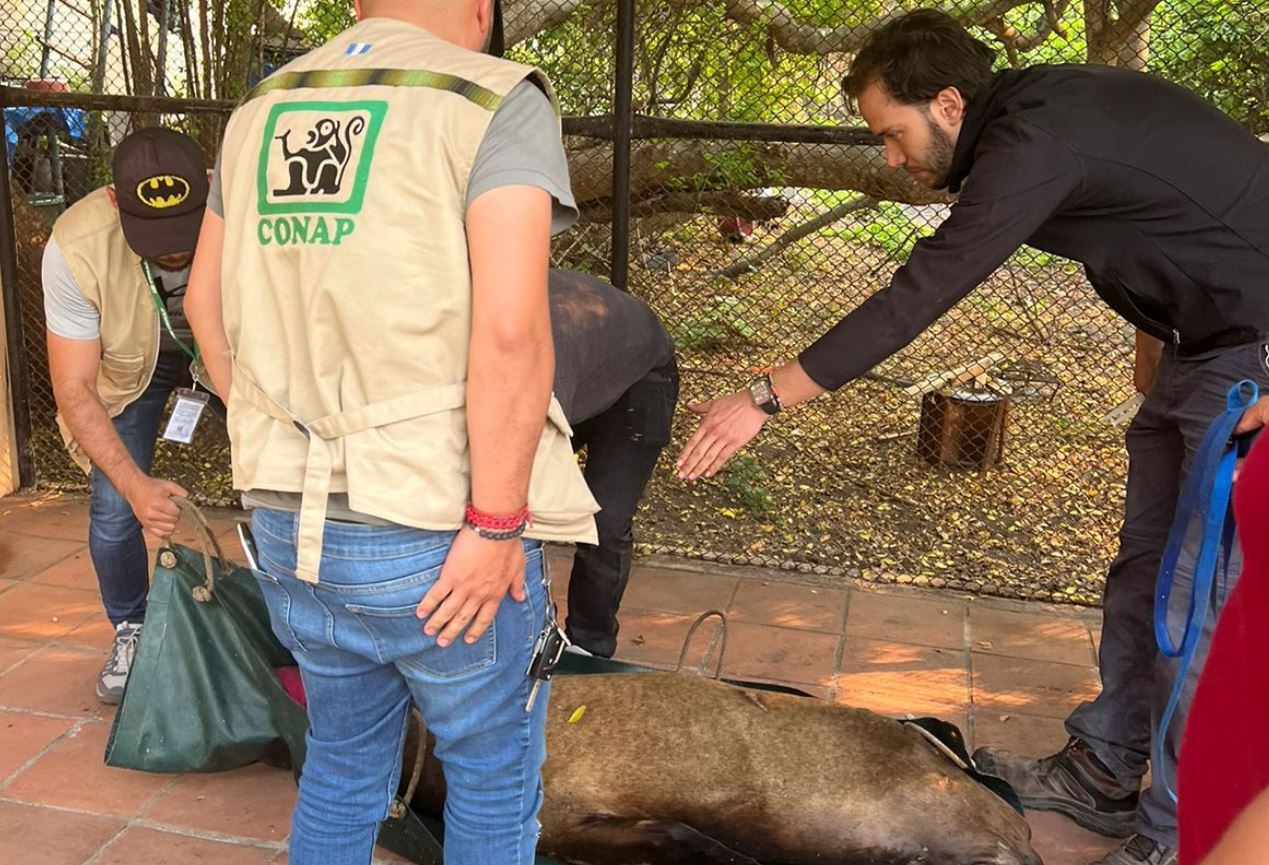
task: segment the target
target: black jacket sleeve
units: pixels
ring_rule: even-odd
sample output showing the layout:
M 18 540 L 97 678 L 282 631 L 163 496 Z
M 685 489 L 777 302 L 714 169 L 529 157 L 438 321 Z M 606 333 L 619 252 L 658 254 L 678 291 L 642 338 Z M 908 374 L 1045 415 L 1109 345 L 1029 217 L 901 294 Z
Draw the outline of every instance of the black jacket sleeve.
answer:
M 947 219 L 932 236 L 918 241 L 908 261 L 894 273 L 889 286 L 870 297 L 798 356 L 805 371 L 819 386 L 832 390 L 858 377 L 904 347 L 965 296 L 1011 256 L 1045 222 L 1077 192 L 1081 181 L 1078 161 L 1067 146 L 1047 132 L 1022 121 L 1006 117 L 989 125 L 978 144 L 973 169 Z

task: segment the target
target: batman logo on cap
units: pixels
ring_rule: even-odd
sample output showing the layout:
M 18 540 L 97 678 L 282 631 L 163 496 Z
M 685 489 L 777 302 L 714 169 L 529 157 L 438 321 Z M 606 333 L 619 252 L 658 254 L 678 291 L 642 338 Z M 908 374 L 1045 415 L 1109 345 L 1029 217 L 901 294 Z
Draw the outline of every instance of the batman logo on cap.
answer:
M 183 178 L 175 175 L 156 175 L 140 181 L 136 188 L 137 198 L 144 204 L 152 208 L 160 210 L 178 206 L 188 198 L 191 192 L 190 184 Z

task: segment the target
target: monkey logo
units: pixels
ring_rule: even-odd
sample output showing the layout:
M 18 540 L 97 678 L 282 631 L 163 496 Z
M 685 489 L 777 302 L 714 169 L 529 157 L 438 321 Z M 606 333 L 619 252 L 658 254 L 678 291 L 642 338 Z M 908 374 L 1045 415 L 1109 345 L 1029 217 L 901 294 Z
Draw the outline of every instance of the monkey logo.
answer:
M 367 123 L 363 116 L 354 116 L 342 122 L 329 116 L 317 119 L 304 135 L 304 145 L 292 148 L 289 129 L 273 138 L 281 144 L 281 152 L 286 164 L 288 186 L 273 189 L 272 194 L 277 197 L 300 196 L 336 196 L 340 194 L 346 170 L 353 158 L 358 137 L 366 130 Z
M 190 184 L 184 178 L 174 175 L 163 174 L 147 178 L 138 183 L 135 190 L 138 200 L 149 207 L 160 210 L 175 207 L 187 200 L 191 192 Z

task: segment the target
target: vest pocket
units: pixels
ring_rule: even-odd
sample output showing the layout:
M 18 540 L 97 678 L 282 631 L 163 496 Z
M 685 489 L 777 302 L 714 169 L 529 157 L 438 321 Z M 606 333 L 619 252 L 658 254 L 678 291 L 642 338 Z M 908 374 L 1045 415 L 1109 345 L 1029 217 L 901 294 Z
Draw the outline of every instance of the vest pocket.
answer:
M 494 665 L 497 659 L 496 621 L 476 643 L 468 644 L 462 636 L 445 648 L 438 647 L 435 637 L 424 634 L 425 622 L 417 617 L 415 604 L 378 607 L 362 604 L 344 604 L 346 610 L 353 615 L 373 642 L 380 662 L 397 664 L 417 671 L 426 678 L 449 681 L 471 675 Z M 515 603 L 508 598 L 504 603 Z
M 99 375 L 99 390 L 103 399 L 109 403 L 132 396 L 144 386 L 148 372 L 145 355 L 106 355 L 102 357 Z

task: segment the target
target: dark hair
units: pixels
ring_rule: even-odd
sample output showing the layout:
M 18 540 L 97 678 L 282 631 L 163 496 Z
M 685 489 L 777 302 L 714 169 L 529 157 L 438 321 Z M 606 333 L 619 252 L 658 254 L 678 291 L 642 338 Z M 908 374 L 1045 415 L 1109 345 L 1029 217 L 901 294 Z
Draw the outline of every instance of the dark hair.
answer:
M 856 56 L 841 85 L 849 98 L 856 99 L 867 86 L 878 81 L 892 99 L 905 104 L 929 103 L 946 87 L 955 87 L 967 102 L 972 102 L 991 79 L 995 50 L 969 34 L 962 25 L 946 13 L 932 9 L 919 9 L 889 21 L 872 33 Z

